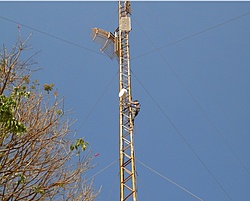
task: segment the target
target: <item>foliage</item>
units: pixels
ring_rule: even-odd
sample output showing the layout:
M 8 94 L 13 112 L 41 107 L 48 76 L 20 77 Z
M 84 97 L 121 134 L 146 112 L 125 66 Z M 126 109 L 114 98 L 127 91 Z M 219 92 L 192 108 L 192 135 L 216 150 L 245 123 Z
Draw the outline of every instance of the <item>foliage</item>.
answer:
M 48 93 L 53 90 L 53 88 L 54 84 L 44 84 L 43 87 L 44 90 L 48 92 L 46 93 Z
M 53 84 L 45 84 L 41 90 L 38 80 L 31 81 L 31 75 L 36 70 L 32 69 L 35 63 L 32 56 L 25 59 L 22 58 L 22 53 L 28 49 L 27 42 L 29 37 L 24 41 L 19 37 L 17 42 L 9 53 L 5 47 L 0 53 L 0 200 L 23 200 L 27 201 L 44 200 L 66 200 L 93 201 L 96 197 L 98 193 L 93 189 L 93 182 L 87 184 L 84 180 L 84 172 L 92 168 L 91 162 L 93 157 L 87 149 L 88 143 L 81 138 L 72 142 L 70 128 L 75 120 L 67 118 L 68 112 L 63 110 L 63 99 L 58 99 L 58 93 L 54 92 L 55 96 L 51 99 L 49 92 L 53 91 Z M 78 151 L 76 157 L 74 150 Z M 79 151 L 84 152 L 81 155 Z
M 75 150 L 73 149 L 78 150 L 79 146 L 80 147 L 82 148 L 82 152 L 83 150 L 84 152 L 87 147 L 88 146 L 88 142 L 84 141 L 82 138 L 80 138 L 76 140 L 75 144 L 72 144 L 70 147 L 71 151 Z
M 76 140 L 75 144 L 73 144 L 70 146 L 70 150 L 72 151 L 75 150 L 79 151 L 77 153 L 78 156 L 80 154 L 80 150 L 79 147 L 81 147 L 81 150 L 84 151 L 85 151 L 88 146 L 88 142 L 85 141 L 81 138 L 80 138 Z
M 2 133 L 10 132 L 19 135 L 23 134 L 26 130 L 26 127 L 14 117 L 14 113 L 17 108 L 18 102 L 23 97 L 28 98 L 30 94 L 29 92 L 24 91 L 25 87 L 24 86 L 21 90 L 17 88 L 14 88 L 14 94 L 13 94 L 9 97 L 4 96 L 6 95 L 0 95 L 0 122 L 2 125 L 4 132 Z

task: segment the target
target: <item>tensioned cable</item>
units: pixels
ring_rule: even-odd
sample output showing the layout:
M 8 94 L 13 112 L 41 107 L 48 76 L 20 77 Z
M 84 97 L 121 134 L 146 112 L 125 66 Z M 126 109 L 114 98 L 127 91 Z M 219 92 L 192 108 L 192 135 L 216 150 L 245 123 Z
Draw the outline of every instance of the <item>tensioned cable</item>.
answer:
M 144 191 L 145 193 L 144 194 L 146 198 L 147 199 L 143 201 L 152 201 L 151 197 L 150 199 L 149 191 L 144 184 L 144 182 L 142 182 L 142 180 L 137 173 L 137 186 L 138 186 L 138 183 L 140 183 L 140 187 L 142 184 L 143 188 L 141 189 L 146 189 Z M 138 195 L 139 193 L 139 188 L 137 187 L 137 189 Z
M 112 18 L 112 21 L 111 19 L 109 25 L 110 27 L 110 23 L 111 25 L 114 20 L 116 14 L 116 12 Z M 69 91 L 73 85 L 73 83 L 72 81 L 67 90 L 68 91 Z M 74 77 L 79 77 L 80 75 L 78 72 L 77 76 Z M 106 56 L 104 54 L 101 55 Z M 76 80 L 75 78 L 74 81 Z M 117 10 L 117 12 L 118 12 L 118 11 Z
M 4 17 L 2 16 L 0 16 L 0 18 L 4 19 L 5 20 L 9 21 L 13 23 L 18 24 L 30 29 L 38 32 L 51 37 L 56 39 L 67 43 L 73 45 L 77 47 L 79 47 L 88 51 L 90 51 L 94 53 L 101 54 L 99 55 L 105 56 L 104 54 L 95 51 L 85 47 L 69 41 L 58 37 L 53 35 L 37 29 L 31 27 L 21 23 L 15 21 Z M 107 90 L 111 85 L 111 84 L 118 73 L 118 70 L 117 72 L 107 87 L 104 91 L 101 96 L 97 101 L 96 103 L 88 114 L 84 121 L 83 122 L 80 126 L 77 132 L 75 133 L 78 133 L 81 128 L 92 113 L 104 95 Z
M 191 92 L 185 85 L 183 82 L 170 65 L 165 58 L 160 52 L 161 51 L 157 50 L 158 53 L 177 79 L 181 84 L 182 86 L 187 92 L 197 106 L 204 116 L 211 126 L 221 138 L 223 141 L 228 147 L 238 161 L 250 177 L 250 174 L 248 170 L 244 164 L 239 158 L 235 152 L 224 137 L 223 136 L 219 130 L 210 119 L 206 113 L 195 98 L 194 97 Z M 138 26 L 139 26 L 146 36 L 151 43 L 153 47 L 155 47 L 154 43 L 152 41 L 136 20 L 137 19 L 134 19 Z
M 103 54 L 90 49 L 72 42 L 69 41 L 58 37 L 45 32 L 31 27 L 21 23 L 15 21 L 4 17 L 2 16 L 0 16 L 0 18 L 22 26 L 38 32 L 56 39 L 61 41 L 75 46 L 97 54 L 99 54 L 104 56 Z M 78 132 L 92 113 L 104 95 L 108 89 L 111 85 L 114 79 L 118 73 L 118 70 L 104 91 L 101 95 L 99 99 L 98 99 L 96 103 L 90 111 L 85 119 L 77 131 Z M 91 179 L 99 174 L 114 164 L 117 160 L 115 160 L 107 166 L 86 180 L 87 181 Z
M 81 48 L 94 53 L 99 54 L 105 56 L 102 53 L 92 50 L 88 48 L 72 42 L 54 35 L 48 33 L 34 28 L 19 22 L 12 20 L 2 16 L 0 16 L 0 18 L 1 18 L 7 21 L 20 25 L 27 28 L 35 31 L 48 36 L 61 41 L 77 47 Z
M 163 59 L 173 73 L 193 100 L 206 118 L 210 124 L 215 130 L 217 132 L 224 142 L 229 148 L 236 158 L 240 163 L 247 173 L 249 174 L 248 170 L 247 169 L 239 158 L 231 147 L 216 127 L 208 117 L 205 112 L 200 106 L 189 90 L 187 88 L 171 67 L 167 61 L 165 59 L 160 53 L 159 50 L 160 48 L 156 49 L 156 50 Z M 224 24 L 232 21 L 241 17 L 245 16 L 250 13 L 248 13 L 238 17 L 227 21 L 227 22 L 219 24 L 220 25 L 214 26 L 212 27 L 214 28 L 220 26 Z M 218 181 L 213 174 L 211 174 L 217 183 L 222 189 L 226 194 L 230 200 L 232 200 L 231 199 L 222 186 Z M 136 19 L 133 18 L 142 30 L 149 40 L 154 47 L 155 47 L 153 43 L 142 28 L 136 20 Z M 207 170 L 211 173 L 211 172 L 208 168 L 199 157 L 198 157 L 200 161 L 204 164 Z M 192 149 L 196 156 L 198 156 L 194 150 Z M 206 31 L 212 29 L 213 28 L 208 28 L 210 29 L 206 29 Z M 205 31 L 201 31 L 203 32 L 199 32 L 199 34 L 205 32 Z M 167 117 L 168 121 L 170 121 L 169 117 L 168 119 Z M 190 148 L 192 147 L 188 144 Z M 160 106 L 157 103 L 158 107 Z M 184 139 L 183 135 L 182 138 Z M 187 143 L 186 139 L 185 142 Z M 199 35 L 198 34 L 194 34 L 197 35 Z M 161 110 L 162 112 L 164 111 L 162 110 Z M 137 80 L 139 81 L 138 78 Z M 141 81 L 140 83 L 142 84 Z M 171 122 L 170 123 L 173 125 Z M 180 134 L 179 131 L 178 133 Z M 194 36 L 193 34 L 192 36 Z
M 0 16 L 0 18 L 4 19 L 5 20 L 9 21 L 16 24 L 21 25 L 25 27 L 38 32 L 51 37 L 64 42 L 75 46 L 86 50 L 95 53 L 99 54 L 103 56 L 105 56 L 104 54 L 95 51 L 85 47 L 69 41 L 58 37 L 53 35 L 37 29 L 33 28 L 22 23 L 20 23 L 16 21 L 6 18 L 2 16 Z M 86 121 L 94 110 L 100 101 L 107 90 L 110 86 L 118 72 L 117 72 L 108 86 L 104 91 L 103 93 L 91 110 L 88 114 L 87 116 L 76 133 L 78 133 L 81 128 Z
M 109 201 L 112 194 L 114 190 L 114 188 L 118 179 L 117 179 L 119 175 L 118 173 L 117 177 L 116 177 L 114 182 L 110 193 L 108 197 L 105 201 Z
M 158 175 L 159 176 L 163 178 L 179 188 L 183 190 L 194 197 L 200 200 L 200 201 L 204 201 L 203 200 L 191 192 L 186 189 L 175 182 L 164 176 L 151 168 L 139 160 L 137 158 L 136 161 L 137 161 L 145 167 L 147 168 Z M 117 162 L 119 160 L 117 159 L 102 169 L 98 172 L 93 175 L 87 179 L 86 178 L 86 182 L 91 179 L 103 172 L 103 171 L 107 169 Z
M 212 92 L 203 80 L 201 80 L 203 84 L 208 90 L 211 95 L 214 99 L 214 100 L 217 104 L 220 109 L 221 109 L 224 114 L 228 119 L 230 122 L 232 126 L 241 137 L 244 142 L 248 147 L 249 149 L 250 147 L 250 146 L 246 139 L 245 138 L 235 124 L 232 120 L 229 115 L 224 109 L 222 105 L 219 101 L 214 95 Z M 157 21 L 160 22 L 160 19 L 152 8 L 150 8 L 153 13 L 158 19 Z M 249 170 L 248 172 L 247 168 L 245 168 L 247 171 L 249 174 Z
M 246 13 L 241 15 L 226 21 L 213 26 L 198 32 L 190 35 L 178 40 L 172 42 L 160 47 L 145 53 L 140 55 L 133 58 L 130 59 L 133 60 L 144 56 L 152 53 L 159 50 L 167 47 L 178 43 L 183 41 L 189 39 L 206 32 L 219 27 L 231 22 L 237 20 L 250 14 L 250 12 L 248 12 Z
M 240 137 L 241 135 L 241 137 L 243 141 L 246 145 L 246 147 L 247 145 L 249 149 L 250 147 L 250 146 L 248 142 L 239 129 L 235 124 L 235 123 L 231 118 L 230 116 L 223 107 L 223 105 L 221 103 L 215 96 L 212 92 L 211 90 L 203 80 L 202 79 L 203 83 L 208 90 L 211 95 L 214 99 L 214 100 L 217 104 L 220 109 L 221 109 L 224 114 L 228 119 L 230 123 L 230 124 L 235 130 Z M 247 172 L 249 173 L 248 169 Z
M 203 201 L 203 199 L 202 199 L 193 193 L 181 186 L 170 179 L 161 174 L 155 170 L 151 168 L 142 162 L 137 159 L 135 160 L 137 161 L 142 165 L 147 168 L 151 171 L 155 173 L 156 174 L 169 182 L 175 186 L 179 188 L 192 196 L 201 201 Z
M 119 71 L 117 71 L 115 75 L 114 75 L 112 79 L 109 83 L 108 85 L 104 90 L 100 97 L 94 105 L 90 111 L 87 115 L 85 119 L 84 119 L 82 123 L 76 132 L 77 133 L 78 133 L 89 117 L 97 106 L 98 104 L 101 100 L 111 85 L 117 75 Z
M 197 33 L 184 38 L 173 42 L 170 44 L 168 44 L 159 48 L 155 50 L 154 51 L 156 51 L 160 49 L 164 48 L 168 46 L 184 40 L 195 36 L 205 32 L 212 29 L 217 28 L 217 27 L 232 21 L 237 19 L 241 17 L 243 17 L 249 14 L 250 13 L 247 13 L 243 15 L 220 24 L 209 28 Z M 94 51 L 79 45 L 66 40 L 60 38 L 47 33 L 41 31 L 30 27 L 20 23 L 14 21 L 0 16 L 0 17 L 4 19 L 12 22 L 15 23 L 21 24 L 23 26 L 39 32 L 54 38 L 73 45 L 77 46 L 95 53 L 99 54 L 101 53 L 97 52 Z M 132 59 L 134 59 L 143 56 L 152 52 L 154 52 L 152 51 L 150 52 L 139 56 Z M 164 111 L 162 110 L 161 110 L 162 112 Z M 89 113 L 88 117 L 90 115 Z M 86 121 L 85 119 L 84 123 Z M 91 109 L 91 111 L 90 114 L 92 111 Z
M 230 200 L 232 201 L 232 200 L 229 195 L 225 190 L 221 184 L 219 182 L 215 176 L 206 165 L 201 159 L 199 156 L 188 142 L 184 137 L 177 127 L 175 125 L 170 119 L 160 106 L 149 92 L 142 83 L 136 76 L 132 71 L 131 71 L 135 77 L 141 85 L 143 88 L 151 98 L 158 108 L 169 122 L 179 135 L 186 144 L 195 155 L 197 158 L 206 169 L 213 178 L 215 181 L 220 187 Z
M 98 175 L 108 168 L 110 167 L 118 161 L 118 159 L 117 159 L 102 169 L 98 172 L 91 176 L 90 178 L 86 179 L 86 182 L 91 179 Z
M 177 40 L 165 45 L 153 50 L 138 56 L 131 58 L 131 60 L 139 58 L 156 51 L 167 47 L 193 37 L 201 34 L 216 28 L 233 21 L 246 16 L 250 14 L 250 12 L 248 12 L 244 14 L 229 20 L 213 26 L 208 28 L 201 31 L 185 37 L 181 39 Z M 2 16 L 0 16 L 0 18 L 16 24 L 19 24 L 25 27 L 38 32 L 56 39 L 67 43 L 83 49 L 90 51 L 94 53 L 99 54 L 104 56 L 102 53 L 98 52 L 95 51 L 85 47 L 69 41 L 58 37 L 40 30 L 33 28 L 24 24 L 7 18 Z

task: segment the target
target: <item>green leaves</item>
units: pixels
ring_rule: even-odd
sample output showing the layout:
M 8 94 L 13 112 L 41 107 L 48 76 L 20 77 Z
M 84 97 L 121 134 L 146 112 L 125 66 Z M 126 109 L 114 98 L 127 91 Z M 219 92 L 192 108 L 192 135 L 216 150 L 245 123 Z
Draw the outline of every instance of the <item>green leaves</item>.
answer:
M 16 98 L 20 98 L 18 99 L 23 98 L 29 98 L 30 96 L 30 92 L 26 91 L 26 87 L 24 86 L 20 87 L 18 87 L 14 88 L 13 93 L 13 95 L 12 96 Z
M 18 185 L 21 184 L 25 184 L 26 182 L 26 176 L 21 173 L 15 173 L 15 177 L 19 178 L 17 179 L 19 180 L 15 183 Z M 40 194 L 44 194 L 45 192 L 46 191 L 39 186 L 33 186 L 32 189 L 33 191 Z
M 14 133 L 18 135 L 22 135 L 23 133 L 27 131 L 25 126 L 14 118 L 8 120 L 6 120 L 8 121 L 3 124 L 6 130 L 10 132 Z
M 83 150 L 81 151 L 85 151 L 88 146 L 88 142 L 85 141 L 81 138 L 80 138 L 76 140 L 75 144 L 73 144 L 70 146 L 70 150 L 72 151 L 75 150 L 79 151 L 77 153 L 78 156 L 80 153 L 79 147 Z
M 0 95 L 0 122 L 6 122 L 8 120 L 13 118 L 13 115 L 14 109 L 16 106 L 16 102 L 11 98 L 9 98 L 3 95 Z
M 45 191 L 43 188 L 42 190 L 40 186 L 33 186 L 32 189 L 33 191 L 40 194 L 44 194 L 45 192 Z
M 62 115 L 63 111 L 62 113 L 62 110 L 58 109 L 57 111 L 56 109 L 56 112 L 58 115 Z
M 19 173 L 15 173 L 15 176 L 19 178 L 18 179 L 17 184 L 19 185 L 20 184 L 24 184 L 26 181 L 26 176 L 22 175 L 24 174 Z
M 2 124 L 5 132 L 10 132 L 20 135 L 27 131 L 26 130 L 25 126 L 14 117 L 14 113 L 16 106 L 17 108 L 17 103 L 11 95 L 11 97 L 7 97 L 3 95 L 0 95 L 0 124 Z
M 49 93 L 49 92 L 53 90 L 53 88 L 54 84 L 44 84 L 43 87 L 43 89 Z

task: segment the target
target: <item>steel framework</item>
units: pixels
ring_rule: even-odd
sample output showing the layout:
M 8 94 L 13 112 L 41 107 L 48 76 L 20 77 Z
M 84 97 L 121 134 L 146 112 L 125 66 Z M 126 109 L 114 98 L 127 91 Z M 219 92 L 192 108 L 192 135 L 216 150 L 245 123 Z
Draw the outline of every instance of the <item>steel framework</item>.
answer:
M 113 34 L 97 28 L 92 28 L 92 36 L 93 40 L 102 44 L 104 46 L 100 49 L 112 59 L 115 58 L 119 61 L 119 91 L 125 90 L 126 92 L 124 95 L 119 97 L 119 146 L 120 188 L 120 201 L 124 201 L 128 200 L 137 201 L 136 183 L 135 166 L 134 148 L 133 129 L 133 124 L 131 116 L 131 108 L 129 105 L 130 101 L 132 101 L 131 80 L 130 62 L 129 39 L 129 33 L 131 30 L 131 23 L 130 18 L 131 12 L 130 1 L 119 1 L 118 4 L 118 27 Z

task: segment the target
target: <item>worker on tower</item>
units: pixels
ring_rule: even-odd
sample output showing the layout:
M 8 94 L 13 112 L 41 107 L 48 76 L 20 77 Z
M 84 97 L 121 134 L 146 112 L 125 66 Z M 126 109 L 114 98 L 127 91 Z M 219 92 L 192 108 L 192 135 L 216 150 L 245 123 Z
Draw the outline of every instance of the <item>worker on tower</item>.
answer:
M 131 106 L 132 112 L 131 116 L 133 124 L 134 126 L 134 120 L 135 118 L 138 114 L 140 110 L 141 105 L 140 104 L 138 101 L 139 100 L 133 100 L 135 101 L 130 101 L 130 104 L 129 105 Z

